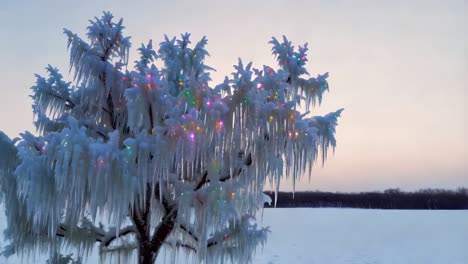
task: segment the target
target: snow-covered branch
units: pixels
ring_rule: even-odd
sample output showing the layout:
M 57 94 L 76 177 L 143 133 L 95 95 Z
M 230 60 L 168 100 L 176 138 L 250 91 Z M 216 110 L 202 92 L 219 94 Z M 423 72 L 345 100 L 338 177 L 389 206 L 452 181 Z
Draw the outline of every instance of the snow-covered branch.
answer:
M 182 224 L 179 224 L 179 228 L 185 232 L 197 242 L 198 242 L 198 238 L 194 233 L 194 232 L 189 229 L 189 228 Z
M 132 243 L 124 243 L 120 245 L 104 247 L 100 250 L 105 253 L 123 251 L 121 250 L 130 251 L 137 249 L 138 248 L 138 244 L 136 242 Z
M 195 247 L 180 240 L 176 240 L 178 241 L 167 241 L 162 244 L 164 244 L 172 247 L 172 246 L 184 248 L 189 249 L 195 252 L 197 252 L 197 249 Z
M 91 236 L 93 236 L 95 241 L 101 243 L 101 247 L 108 247 L 116 239 L 136 232 L 135 226 L 131 225 L 127 226 L 118 230 L 117 232 L 115 228 L 110 228 L 107 232 L 103 229 L 94 225 L 88 220 L 84 219 L 81 227 L 72 226 L 72 227 L 65 224 L 60 224 L 57 230 L 56 236 L 66 238 L 73 238 L 74 234 L 78 234 L 81 236 L 84 234 L 88 234 Z
M 135 227 L 132 225 L 128 226 L 127 226 L 121 229 L 116 233 L 117 232 L 107 232 L 100 242 L 104 245 L 103 246 L 107 247 L 116 239 L 122 236 L 124 236 L 128 234 L 135 233 L 136 231 Z
M 194 191 L 198 191 L 200 189 L 211 180 L 207 179 L 208 173 L 208 171 L 205 171 L 199 182 L 196 185 L 194 189 Z M 242 170 L 242 166 L 241 168 L 234 169 L 235 173 L 234 175 L 230 175 L 230 174 L 220 177 L 219 180 L 220 182 L 224 182 L 230 179 L 236 178 L 237 176 L 241 175 Z M 247 157 L 244 161 L 244 165 L 247 166 L 251 166 L 252 162 L 252 156 L 250 152 L 249 155 Z

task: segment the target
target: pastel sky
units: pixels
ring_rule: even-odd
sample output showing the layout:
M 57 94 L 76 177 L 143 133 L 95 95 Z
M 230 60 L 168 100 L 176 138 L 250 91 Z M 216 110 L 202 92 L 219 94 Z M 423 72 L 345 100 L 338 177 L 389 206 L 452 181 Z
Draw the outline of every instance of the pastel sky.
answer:
M 329 157 L 324 168 L 316 166 L 311 182 L 306 179 L 298 184 L 299 190 L 314 189 L 334 191 L 354 191 L 381 190 L 392 187 L 399 187 L 403 189 L 468 187 L 468 26 L 466 1 L 360 1 L 329 0 L 317 1 L 164 1 L 93 0 L 65 1 L 61 0 L 32 1 L 2 1 L 0 9 L 0 129 L 12 137 L 25 130 L 33 130 L 30 94 L 30 88 L 34 83 L 34 73 L 44 74 L 47 63 L 57 67 L 67 76 L 69 68 L 65 37 L 61 28 L 68 28 L 84 37 L 88 19 L 101 15 L 103 10 L 110 10 L 117 18 L 124 17 L 125 33 L 132 36 L 134 59 L 138 45 L 151 39 L 158 44 L 165 34 L 172 36 L 187 32 L 192 32 L 192 40 L 196 41 L 204 35 L 208 36 L 210 57 L 206 63 L 218 70 L 212 77 L 217 83 L 230 73 L 239 56 L 245 61 L 253 61 L 256 66 L 275 65 L 268 42 L 272 36 L 280 37 L 284 34 L 297 45 L 309 42 L 309 70 L 313 74 L 330 72 L 330 92 L 325 95 L 323 105 L 312 114 L 322 114 L 344 107 L 345 109 L 337 129 L 338 146 L 334 155 Z M 291 189 L 286 183 L 284 189 Z

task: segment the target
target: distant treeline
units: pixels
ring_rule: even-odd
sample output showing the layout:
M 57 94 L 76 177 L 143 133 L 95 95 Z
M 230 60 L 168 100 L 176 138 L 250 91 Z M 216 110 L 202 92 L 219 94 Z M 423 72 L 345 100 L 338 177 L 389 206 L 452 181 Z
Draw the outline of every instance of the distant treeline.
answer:
M 430 189 L 425 189 L 414 192 L 404 192 L 397 189 L 389 189 L 382 192 L 341 193 L 315 191 L 305 192 L 295 192 L 293 197 L 293 193 L 289 192 L 279 192 L 276 207 L 280 208 L 303 207 L 335 207 L 358 208 L 383 209 L 448 209 L 452 210 L 463 209 L 468 209 L 468 188 L 460 188 L 456 190 Z M 274 207 L 275 196 L 274 192 L 266 192 L 271 198 L 273 202 L 270 206 L 266 205 L 266 207 Z

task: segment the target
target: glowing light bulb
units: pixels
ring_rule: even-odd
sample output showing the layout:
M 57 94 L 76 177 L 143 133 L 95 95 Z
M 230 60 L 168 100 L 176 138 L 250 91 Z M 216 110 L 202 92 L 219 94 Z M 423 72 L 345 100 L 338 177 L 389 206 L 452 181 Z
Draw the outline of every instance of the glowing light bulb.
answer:
M 218 133 L 221 132 L 221 131 L 223 127 L 223 121 L 217 121 L 215 124 L 215 128 Z
M 272 68 L 268 67 L 267 70 L 269 74 L 270 77 L 273 77 L 274 76 L 274 72 Z
M 127 153 L 130 155 L 132 154 L 132 151 L 130 146 L 126 146 Z

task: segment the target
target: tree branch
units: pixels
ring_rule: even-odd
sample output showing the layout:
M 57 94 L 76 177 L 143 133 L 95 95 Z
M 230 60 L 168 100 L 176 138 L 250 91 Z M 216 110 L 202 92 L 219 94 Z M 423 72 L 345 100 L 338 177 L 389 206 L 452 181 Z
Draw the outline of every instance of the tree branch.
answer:
M 125 227 L 118 231 L 118 236 L 114 232 L 111 236 L 110 233 L 109 231 L 105 237 L 106 238 L 99 242 L 103 243 L 104 246 L 107 247 L 109 246 L 111 242 L 118 238 L 118 237 L 127 235 L 128 234 L 136 232 L 136 230 L 134 226 L 133 225 Z
M 207 183 L 207 177 L 208 171 L 205 171 L 201 179 L 197 185 L 196 186 L 194 190 L 195 191 L 196 191 L 200 189 L 201 189 L 201 186 L 202 188 L 204 184 Z
M 150 134 L 152 134 L 152 131 L 154 126 L 153 115 L 152 108 L 151 104 L 147 104 L 149 105 L 149 110 L 148 108 L 149 113 L 150 125 Z
M 209 178 L 208 180 L 207 177 L 207 171 L 205 171 L 202 177 L 194 189 L 194 191 L 197 191 L 203 187 L 206 183 L 210 182 Z M 219 179 L 220 182 L 224 182 L 232 178 L 234 178 L 240 175 L 242 171 L 242 168 L 239 168 L 234 176 L 228 175 L 224 176 Z M 251 166 L 252 162 L 252 157 L 250 152 L 249 154 L 245 160 L 244 161 L 244 165 L 249 166 Z
M 157 249 L 161 248 L 160 247 L 164 242 L 167 237 L 173 229 L 174 227 L 174 222 L 178 212 L 176 208 L 173 208 L 170 213 L 165 216 L 158 225 L 152 238 L 151 241 L 152 246 L 156 248 Z
M 130 244 L 126 244 L 110 247 L 102 248 L 102 251 L 106 252 L 119 251 L 123 249 L 130 249 L 132 250 L 138 248 L 138 247 L 136 243 L 132 243 Z
M 63 98 L 63 97 L 55 93 L 51 92 L 47 93 L 51 96 L 62 100 L 65 101 L 66 104 L 64 105 L 70 108 L 74 108 L 75 106 L 75 104 L 70 100 L 72 99 L 67 98 Z M 68 106 L 67 104 L 68 102 Z
M 103 231 L 99 228 L 93 225 L 88 221 L 87 223 L 88 227 L 79 227 L 77 226 L 73 227 L 73 231 L 72 232 L 86 233 L 86 232 L 91 234 L 95 236 L 95 240 L 98 242 L 102 242 L 104 237 L 106 237 L 106 233 L 104 232 L 100 232 Z M 57 232 L 56 230 L 56 236 L 61 237 L 66 237 L 68 232 L 70 232 L 70 228 L 63 224 L 59 224 Z
M 110 90 L 107 96 L 106 101 L 108 108 L 109 108 L 107 112 L 109 116 L 109 120 L 113 129 L 116 129 L 116 122 L 114 114 L 114 107 L 112 95 L 111 91 Z M 109 63 L 106 61 L 108 60 L 112 50 L 114 43 L 111 43 L 105 50 L 103 55 L 99 58 L 105 63 Z M 106 71 L 103 71 L 99 78 L 102 82 L 105 90 L 107 85 L 106 82 L 107 78 L 106 75 L 107 75 Z M 103 49 L 104 51 L 104 46 Z
M 209 239 L 207 242 L 207 248 L 214 246 L 218 244 L 218 241 L 214 239 Z M 228 236 L 224 236 L 223 239 L 224 242 L 226 240 L 230 237 Z
M 190 245 L 182 243 L 181 241 L 176 241 L 175 246 L 178 247 L 184 247 L 188 249 L 193 250 L 195 252 L 197 252 L 196 248 Z M 170 242 L 164 242 L 164 244 L 167 244 L 172 246 L 173 244 Z
M 131 225 L 120 229 L 116 234 L 115 229 L 112 228 L 110 231 L 106 232 L 100 228 L 94 225 L 88 220 L 86 219 L 83 227 L 74 227 L 74 232 L 82 232 L 80 233 L 88 232 L 92 233 L 95 237 L 96 242 L 100 242 L 103 246 L 108 247 L 110 243 L 119 237 L 124 236 L 128 234 L 136 232 L 135 226 Z M 69 228 L 63 224 L 60 224 L 57 231 L 55 236 L 62 237 L 66 237 Z
M 136 229 L 142 241 L 147 241 L 150 237 L 150 232 L 149 219 L 151 200 L 151 187 L 149 183 L 147 183 L 146 189 L 146 193 L 145 198 L 143 206 L 140 201 L 141 197 L 139 195 L 137 198 L 136 204 L 134 204 L 132 214 L 132 219 Z
M 178 226 L 180 227 L 180 229 L 184 231 L 188 234 L 197 242 L 198 242 L 198 239 L 195 234 L 188 229 L 188 228 L 183 225 Z
M 106 102 L 109 108 L 109 112 L 108 112 L 111 125 L 113 129 L 116 129 L 116 122 L 114 114 L 114 106 L 111 92 L 109 90 L 109 93 L 106 99 Z M 104 84 L 105 87 L 106 85 L 106 81 L 104 80 Z M 105 73 L 104 71 L 104 78 L 105 80 L 106 76 L 105 78 Z
M 103 127 L 100 126 L 94 123 L 90 122 L 85 122 L 84 125 L 86 128 L 94 130 L 97 133 L 105 140 L 107 140 L 110 138 L 107 135 L 107 134 L 109 131 Z
M 71 101 L 72 100 L 68 98 L 64 98 L 56 93 L 50 92 L 47 94 L 58 99 L 65 101 L 65 106 L 71 109 L 72 109 L 77 105 Z M 108 139 L 107 135 L 103 132 L 97 129 L 95 124 L 89 125 L 91 124 L 84 124 L 89 128 L 93 127 L 92 128 L 105 139 L 107 140 Z M 113 113 L 104 107 L 102 107 L 102 110 L 107 113 L 113 118 Z M 112 123 L 115 123 L 113 122 L 115 121 L 111 120 Z
M 156 249 L 159 249 L 164 242 L 167 237 L 174 228 L 174 223 L 178 213 L 177 207 L 174 205 L 170 205 L 168 200 L 164 196 L 161 202 L 164 208 L 166 214 L 156 228 L 151 241 L 152 246 Z M 159 194 L 160 188 L 159 183 L 154 190 L 155 194 Z

